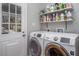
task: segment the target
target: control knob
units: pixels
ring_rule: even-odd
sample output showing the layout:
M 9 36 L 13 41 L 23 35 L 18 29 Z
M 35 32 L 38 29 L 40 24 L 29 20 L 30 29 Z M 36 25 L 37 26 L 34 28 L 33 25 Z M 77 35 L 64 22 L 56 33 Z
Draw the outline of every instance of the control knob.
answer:
M 57 41 L 58 39 L 58 37 L 54 37 L 54 39 L 52 40 Z

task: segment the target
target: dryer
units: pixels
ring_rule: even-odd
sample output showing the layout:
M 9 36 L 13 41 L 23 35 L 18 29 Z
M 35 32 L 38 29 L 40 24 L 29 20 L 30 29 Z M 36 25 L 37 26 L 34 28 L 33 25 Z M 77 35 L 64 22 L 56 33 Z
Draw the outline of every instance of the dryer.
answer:
M 73 55 L 74 56 L 79 55 L 79 35 L 77 34 L 63 33 L 59 33 L 49 32 L 47 33 L 46 33 L 44 41 L 44 55 L 47 56 L 72 56 Z
M 43 32 L 32 32 L 31 34 L 30 32 L 30 37 L 28 41 L 28 47 L 29 55 L 32 56 L 39 56 L 43 55 L 43 42 L 45 33 Z

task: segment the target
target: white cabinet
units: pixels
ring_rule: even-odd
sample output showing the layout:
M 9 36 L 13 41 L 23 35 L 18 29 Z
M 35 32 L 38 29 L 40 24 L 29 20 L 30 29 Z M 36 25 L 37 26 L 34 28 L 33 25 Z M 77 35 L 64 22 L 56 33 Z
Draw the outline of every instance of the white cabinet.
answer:
M 21 37 L 10 38 L 8 39 L 9 38 L 4 39 L 3 38 L 1 42 L 0 40 L 0 56 L 25 56 L 26 54 L 26 50 L 27 52 L 26 48 L 26 44 L 24 43 L 26 39 L 25 38 L 21 36 Z
M 3 50 L 4 55 L 12 56 L 16 55 L 14 56 L 18 55 L 21 55 L 23 47 L 22 46 L 21 42 L 19 40 L 17 41 L 11 41 L 3 42 L 3 48 L 4 52 Z
M 1 41 L 0 44 L 0 56 L 3 56 L 3 47 Z

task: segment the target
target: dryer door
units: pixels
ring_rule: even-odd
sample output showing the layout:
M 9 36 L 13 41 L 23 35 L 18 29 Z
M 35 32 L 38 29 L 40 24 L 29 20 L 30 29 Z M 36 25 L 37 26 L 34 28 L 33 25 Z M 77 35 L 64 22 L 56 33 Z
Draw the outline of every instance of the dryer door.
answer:
M 41 45 L 38 39 L 34 37 L 30 39 L 29 44 L 29 55 L 34 56 L 40 56 L 42 51 L 41 50 Z
M 47 44 L 47 45 L 45 49 L 45 55 L 48 56 L 68 56 L 69 54 L 66 50 L 65 48 L 60 45 L 56 43 L 51 43 Z

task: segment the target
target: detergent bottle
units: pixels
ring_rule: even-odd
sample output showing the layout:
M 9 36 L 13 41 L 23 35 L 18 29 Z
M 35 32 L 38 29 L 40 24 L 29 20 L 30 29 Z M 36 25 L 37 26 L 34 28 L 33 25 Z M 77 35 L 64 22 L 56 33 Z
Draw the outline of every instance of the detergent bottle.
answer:
M 60 21 L 60 17 L 58 13 L 56 13 L 56 21 Z
M 64 20 L 67 21 L 67 11 L 65 11 Z
M 72 15 L 70 11 L 68 11 L 67 14 L 67 18 L 68 20 L 72 20 Z
M 64 19 L 64 13 L 61 13 L 60 17 L 61 15 L 61 21 L 65 20 Z

